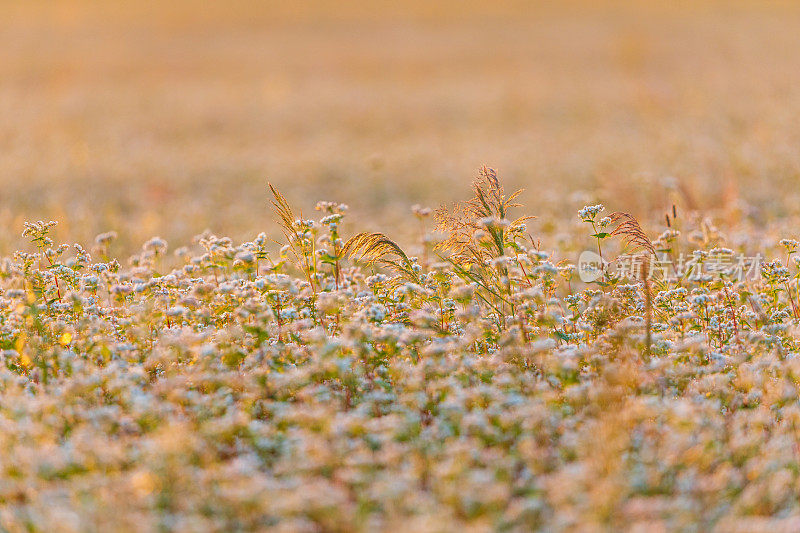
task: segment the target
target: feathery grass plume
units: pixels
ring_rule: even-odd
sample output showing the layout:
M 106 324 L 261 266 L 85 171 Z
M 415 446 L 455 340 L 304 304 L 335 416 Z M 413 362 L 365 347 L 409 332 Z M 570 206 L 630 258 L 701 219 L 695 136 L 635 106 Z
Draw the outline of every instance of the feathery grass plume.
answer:
M 296 218 L 285 197 L 270 183 L 267 183 L 273 196 L 273 200 L 271 202 L 274 212 L 279 218 L 279 222 L 284 230 L 284 232 L 297 234 L 294 226 Z
M 617 227 L 608 234 L 611 236 L 619 236 L 625 245 L 633 247 L 637 251 L 646 251 L 655 256 L 656 251 L 650 240 L 635 217 L 629 213 L 623 212 L 615 212 L 609 215 L 609 225 L 617 224 Z
M 316 293 L 314 278 L 316 272 L 315 261 L 314 239 L 310 232 L 310 225 L 306 224 L 301 218 L 297 218 L 286 199 L 272 184 L 268 183 L 269 188 L 273 196 L 271 201 L 272 209 L 278 218 L 277 222 L 281 227 L 289 245 L 290 250 L 295 259 L 295 264 L 305 275 L 314 293 Z
M 454 204 L 450 210 L 444 205 L 435 212 L 437 230 L 448 235 L 445 240 L 436 245 L 436 251 L 450 252 L 451 258 L 465 265 L 483 264 L 487 260 L 501 256 L 505 253 L 507 243 L 504 232 L 507 228 L 518 226 L 532 217 L 522 217 L 509 223 L 507 216 L 509 209 L 521 206 L 513 201 L 522 193 L 521 188 L 507 197 L 494 169 L 483 167 L 472 185 L 474 196 L 466 202 Z
M 619 236 L 625 245 L 631 247 L 637 252 L 641 254 L 643 260 L 641 272 L 641 276 L 644 289 L 645 303 L 645 344 L 644 357 L 646 361 L 650 359 L 652 340 L 652 316 L 653 312 L 652 295 L 650 280 L 650 271 L 651 259 L 656 255 L 656 251 L 652 243 L 635 217 L 629 213 L 623 212 L 613 212 L 609 217 L 609 225 L 617 224 L 616 228 L 609 233 L 610 236 Z
M 345 244 L 342 250 L 342 255 L 371 264 L 381 264 L 393 270 L 408 281 L 416 283 L 420 282 L 415 266 L 399 245 L 382 233 L 376 232 L 362 232 L 350 238 Z M 395 259 L 390 258 L 395 255 Z
M 515 239 L 520 236 L 520 228 L 524 228 L 524 222 L 535 217 L 521 217 L 512 222 L 507 219 L 510 208 L 521 206 L 515 200 L 523 190 L 518 190 L 507 197 L 494 169 L 483 166 L 472 185 L 473 196 L 469 201 L 454 204 L 450 209 L 443 205 L 435 212 L 436 230 L 447 235 L 446 239 L 436 245 L 434 249 L 442 259 L 452 264 L 457 275 L 466 281 L 475 283 L 487 293 L 478 295 L 501 315 L 501 326 L 505 323 L 505 313 L 500 310 L 506 304 L 514 315 L 514 305 L 512 301 L 512 285 L 507 267 L 503 261 L 492 267 L 493 260 L 503 257 L 508 249 L 516 246 Z

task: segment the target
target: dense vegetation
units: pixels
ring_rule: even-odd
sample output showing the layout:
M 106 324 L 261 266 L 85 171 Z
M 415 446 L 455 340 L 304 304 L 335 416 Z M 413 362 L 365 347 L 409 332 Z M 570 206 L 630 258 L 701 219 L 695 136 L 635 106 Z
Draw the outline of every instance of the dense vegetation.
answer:
M 672 208 L 661 236 L 651 240 L 635 218 L 622 212 L 603 216 L 603 205 L 585 206 L 557 251 L 532 235 L 493 171 L 482 169 L 469 201 L 434 212 L 416 207 L 408 222 L 420 227 L 421 255 L 410 257 L 391 237 L 380 233 L 340 234 L 348 206 L 320 201 L 318 219 L 303 219 L 273 187 L 273 212 L 287 239 L 280 250 L 263 235 L 242 244 L 207 233 L 170 255 L 165 241 L 154 237 L 125 266 L 108 255 L 113 233 L 99 235 L 91 250 L 52 242 L 52 222 L 26 224 L 24 234 L 36 247 L 2 259 L 0 294 L 0 527 L 11 531 L 222 530 L 350 531 L 355 530 L 602 530 L 609 528 L 750 531 L 798 528 L 800 473 L 797 334 L 798 270 L 792 258 L 800 244 L 787 239 L 771 250 L 729 249 L 725 236 L 707 220 Z M 782 254 L 780 260 L 762 262 L 750 277 L 697 266 L 741 252 Z M 572 250 L 590 249 L 609 260 L 593 283 L 581 283 Z M 638 258 L 647 266 L 683 255 L 691 256 L 695 269 L 615 271 L 621 257 Z

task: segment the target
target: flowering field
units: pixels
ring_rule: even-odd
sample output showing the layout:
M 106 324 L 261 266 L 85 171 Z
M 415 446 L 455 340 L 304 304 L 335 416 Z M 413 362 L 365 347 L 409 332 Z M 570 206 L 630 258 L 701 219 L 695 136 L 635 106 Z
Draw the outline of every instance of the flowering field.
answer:
M 434 211 L 416 206 L 411 215 L 419 225 L 420 253 L 411 257 L 388 234 L 340 232 L 347 205 L 321 201 L 313 218 L 301 216 L 275 187 L 264 194 L 285 237 L 280 250 L 263 236 L 242 244 L 207 233 L 174 250 L 161 238 L 150 239 L 125 265 L 107 254 L 115 234 L 100 234 L 90 248 L 52 242 L 52 222 L 27 223 L 23 232 L 33 251 L 2 258 L 0 294 L 0 469 L 0 527 L 9 531 L 232 531 L 483 530 L 794 531 L 800 526 L 800 437 L 797 242 L 792 240 L 739 242 L 736 249 L 767 254 L 754 277 L 709 267 L 711 258 L 735 255 L 724 234 L 709 221 L 672 207 L 660 231 L 645 230 L 633 216 L 587 205 L 565 227 L 563 249 L 554 249 L 530 236 L 529 219 L 492 170 L 483 168 L 462 203 Z M 592 250 L 604 258 L 596 281 L 582 284 L 572 249 Z M 653 269 L 678 253 L 691 256 L 693 268 Z M 644 268 L 613 271 L 619 257 L 636 257 Z
M 0 0 L 0 439 L 0 532 L 472 531 L 800 532 L 800 3 L 781 0 L 622 2 L 615 0 L 224 0 Z

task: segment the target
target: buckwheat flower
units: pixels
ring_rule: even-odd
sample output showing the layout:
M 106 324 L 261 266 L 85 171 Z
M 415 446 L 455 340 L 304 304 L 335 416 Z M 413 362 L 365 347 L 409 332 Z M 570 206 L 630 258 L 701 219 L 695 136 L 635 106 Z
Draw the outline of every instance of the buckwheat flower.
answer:
M 681 235 L 680 231 L 673 228 L 671 228 L 662 232 L 656 240 L 657 242 L 661 242 L 668 243 L 674 240 Z
M 708 251 L 708 254 L 712 256 L 734 255 L 736 253 L 729 248 L 723 247 L 715 247 Z
M 772 322 L 779 323 L 790 318 L 789 313 L 784 310 L 778 310 L 770 315 L 770 319 Z
M 488 263 L 495 268 L 502 268 L 509 264 L 510 258 L 506 256 L 501 256 L 491 259 Z
M 179 299 L 179 303 L 183 306 L 187 308 L 194 309 L 198 308 L 200 305 L 200 301 L 193 296 L 189 295 L 190 296 L 184 296 Z
M 800 242 L 796 240 L 792 239 L 783 239 L 778 243 L 786 249 L 789 254 L 797 252 L 800 247 Z
M 335 205 L 335 203 L 326 201 L 318 201 L 315 206 L 315 210 L 319 211 L 323 211 L 332 212 L 333 208 Z
M 224 294 L 229 294 L 233 293 L 236 289 L 236 283 L 233 281 L 227 281 L 220 284 L 218 288 L 219 293 Z
M 452 288 L 450 293 L 452 298 L 458 301 L 470 301 L 474 296 L 476 288 L 476 285 L 472 284 L 463 285 Z
M 50 221 L 46 222 L 40 220 L 35 222 L 24 222 L 24 228 L 22 236 L 26 236 L 31 237 L 35 240 L 43 239 L 50 229 L 58 224 L 56 221 Z M 52 240 L 47 239 L 48 243 L 47 245 L 52 245 Z
M 422 351 L 425 357 L 434 357 L 439 356 L 446 355 L 448 351 L 448 344 L 440 339 L 433 338 L 431 343 L 425 347 Z
M 297 286 L 293 279 L 289 276 L 285 274 L 271 274 L 266 278 L 269 282 L 280 290 L 285 291 L 293 292 L 293 293 L 297 291 Z
M 112 294 L 119 295 L 128 295 L 132 293 L 133 289 L 132 287 L 127 285 L 115 284 L 110 289 Z
M 787 268 L 778 260 L 774 260 L 772 261 L 766 262 L 761 265 L 761 272 L 763 277 L 770 283 L 782 283 L 788 280 L 789 272 Z
M 111 242 L 117 238 L 117 233 L 113 231 L 103 233 L 99 234 L 95 237 L 95 243 L 104 246 L 108 246 Z
M 76 260 L 79 264 L 83 264 L 83 265 L 91 263 L 91 256 L 83 247 L 78 244 L 74 244 L 74 248 L 76 251 Z
M 320 221 L 321 224 L 326 225 L 338 224 L 342 219 L 344 215 L 338 214 L 333 214 L 322 218 Z
M 419 218 L 424 218 L 430 216 L 432 210 L 428 207 L 424 207 L 419 204 L 414 204 L 411 208 L 412 213 Z
M 169 308 L 166 312 L 167 316 L 174 317 L 183 316 L 186 312 L 186 308 L 180 305 L 176 305 Z
M 317 308 L 321 313 L 333 314 L 339 311 L 343 307 L 347 300 L 342 295 L 329 292 L 323 292 L 318 295 L 316 303 Z
M 256 259 L 255 255 L 252 251 L 244 250 L 237 253 L 235 257 L 235 260 L 239 261 L 245 264 L 251 264 L 255 263 Z
M 578 211 L 578 215 L 581 220 L 589 222 L 594 220 L 597 215 L 605 209 L 604 205 L 600 204 L 585 206 Z
M 399 287 L 399 291 L 404 294 L 411 295 L 429 295 L 430 291 L 424 287 L 420 285 L 415 283 L 407 282 Z
M 143 250 L 152 252 L 158 254 L 163 254 L 167 249 L 167 242 L 159 237 L 154 237 L 146 241 L 143 245 Z
M 60 278 L 68 281 L 72 281 L 76 279 L 78 275 L 76 271 L 70 268 L 63 265 L 54 265 L 50 270 L 52 274 Z
M 99 282 L 98 276 L 94 275 L 83 275 L 81 280 L 85 287 L 91 290 L 91 289 L 96 288 Z
M 535 250 L 527 252 L 532 261 L 537 262 L 543 261 L 548 259 L 551 255 L 546 252 Z
M 374 303 L 367 308 L 366 312 L 366 316 L 371 320 L 377 322 L 382 322 L 386 317 L 387 312 L 386 307 L 380 304 Z
M 365 279 L 367 286 L 372 287 L 376 285 L 385 283 L 389 279 L 386 275 L 378 273 Z
M 557 344 L 555 340 L 550 338 L 548 338 L 535 341 L 536 342 L 531 343 L 530 348 L 533 353 L 538 353 L 547 352 L 552 350 L 556 348 Z
M 521 254 L 517 254 L 514 258 L 517 263 L 523 266 L 527 266 L 531 264 L 531 261 L 528 255 L 520 253 Z
M 536 266 L 532 271 L 536 274 L 541 274 L 556 275 L 559 271 L 557 267 L 548 261 L 540 264 Z
M 279 314 L 282 320 L 288 320 L 286 321 L 296 320 L 299 316 L 297 310 L 293 307 L 287 307 L 289 308 L 282 309 Z

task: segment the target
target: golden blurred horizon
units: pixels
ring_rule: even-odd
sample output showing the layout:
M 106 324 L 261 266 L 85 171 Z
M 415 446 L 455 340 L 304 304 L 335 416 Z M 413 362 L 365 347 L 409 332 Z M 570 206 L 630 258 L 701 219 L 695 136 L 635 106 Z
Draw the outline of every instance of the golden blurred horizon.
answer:
M 660 218 L 668 183 L 680 182 L 688 206 L 711 211 L 744 210 L 757 221 L 798 213 L 800 93 L 800 10 L 790 3 L 722 2 L 685 3 L 667 8 L 648 5 L 525 2 L 285 3 L 242 0 L 198 6 L 189 1 L 127 3 L 84 0 L 54 3 L 7 1 L 0 4 L 0 179 L 3 186 L 0 220 L 9 229 L 0 243 L 4 251 L 18 245 L 23 220 L 59 219 L 58 237 L 85 242 L 101 231 L 117 230 L 125 253 L 157 233 L 178 247 L 206 228 L 239 239 L 277 230 L 268 211 L 267 180 L 307 212 L 320 199 L 348 202 L 360 228 L 401 232 L 411 204 L 435 205 L 462 197 L 479 165 L 494 166 L 510 188 L 525 187 L 526 212 L 555 220 L 571 218 L 581 202 L 602 201 L 614 207 Z

